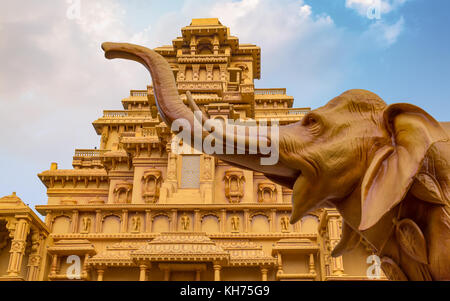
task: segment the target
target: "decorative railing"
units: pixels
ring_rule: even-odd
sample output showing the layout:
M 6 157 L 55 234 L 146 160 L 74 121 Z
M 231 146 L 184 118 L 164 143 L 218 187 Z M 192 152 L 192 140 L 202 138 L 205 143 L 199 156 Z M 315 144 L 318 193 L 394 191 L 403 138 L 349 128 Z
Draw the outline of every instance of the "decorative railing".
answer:
M 89 149 L 77 149 L 76 148 L 74 157 L 98 157 L 102 154 L 108 151 L 108 150 Z
M 240 88 L 241 93 L 250 93 L 254 92 L 254 85 L 252 84 L 242 84 L 241 83 Z
M 268 89 L 254 89 L 254 94 L 257 95 L 286 95 L 286 88 L 272 88 Z
M 205 91 L 220 91 L 224 90 L 223 83 L 222 81 L 178 81 L 178 89 L 182 91 L 190 90 L 192 91 L 196 90 Z
M 130 96 L 133 97 L 147 97 L 147 92 L 148 94 L 147 90 L 131 90 L 130 92 Z
M 103 117 L 125 117 L 129 116 L 128 113 L 128 111 L 120 110 L 105 110 L 103 113 Z
M 151 116 L 150 111 L 146 110 L 106 110 L 104 111 L 103 112 L 103 117 L 136 117 L 140 116 L 147 117 Z
M 305 115 L 309 113 L 310 111 L 310 109 L 304 109 L 300 108 L 296 109 L 295 108 L 293 109 L 289 109 L 288 112 L 289 115 Z
M 123 137 L 135 137 L 136 133 L 134 132 L 124 132 L 120 135 Z
M 153 136 L 157 136 L 157 133 L 156 128 L 152 127 L 150 128 L 142 128 L 142 135 L 145 137 Z

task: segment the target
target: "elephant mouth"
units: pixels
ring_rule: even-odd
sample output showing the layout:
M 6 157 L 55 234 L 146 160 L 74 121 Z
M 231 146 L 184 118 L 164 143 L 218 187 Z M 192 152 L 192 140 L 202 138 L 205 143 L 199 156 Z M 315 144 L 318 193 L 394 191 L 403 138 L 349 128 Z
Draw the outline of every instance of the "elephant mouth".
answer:
M 292 187 L 292 211 L 290 219 L 290 223 L 293 224 L 297 222 L 308 212 L 316 207 L 319 201 L 313 196 L 315 183 L 317 181 L 317 177 L 318 171 L 316 167 L 310 160 L 306 160 L 302 158 L 303 159 L 296 162 L 301 164 L 300 168 L 297 164 L 296 168 L 298 169 L 298 174 Z

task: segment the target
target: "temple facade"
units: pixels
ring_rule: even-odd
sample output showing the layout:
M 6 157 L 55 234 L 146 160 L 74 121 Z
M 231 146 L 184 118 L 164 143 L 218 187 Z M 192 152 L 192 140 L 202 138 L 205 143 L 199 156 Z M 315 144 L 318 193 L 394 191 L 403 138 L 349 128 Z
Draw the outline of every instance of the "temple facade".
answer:
M 37 176 L 47 188 L 48 204 L 36 206 L 37 211 L 45 217 L 45 224 L 14 194 L 0 199 L 0 275 L 5 279 L 42 280 L 336 280 L 368 280 L 366 272 L 370 265 L 367 260 L 371 252 L 363 242 L 350 253 L 338 258 L 331 257 L 330 252 L 340 239 L 342 222 L 340 215 L 332 208 L 311 212 L 294 225 L 289 224 L 292 191 L 270 181 L 262 174 L 233 167 L 209 155 L 189 150 L 174 153 L 171 144 L 174 136 L 158 114 L 152 85 L 143 90 L 131 90 L 130 95 L 122 100 L 124 110 L 117 111 L 107 110 L 92 124 L 100 139 L 99 149 L 76 149 L 73 159 L 73 169 L 62 170 L 55 163 Z M 226 119 L 277 119 L 281 125 L 300 121 L 310 108 L 293 108 L 294 99 L 283 89 L 255 89 L 254 82 L 261 74 L 260 48 L 250 44 L 241 44 L 218 19 L 193 19 L 191 24 L 181 29 L 181 36 L 172 41 L 172 45 L 154 49 L 167 59 L 172 68 L 181 98 L 186 101 L 185 92 L 189 90 L 198 106 L 213 118 Z

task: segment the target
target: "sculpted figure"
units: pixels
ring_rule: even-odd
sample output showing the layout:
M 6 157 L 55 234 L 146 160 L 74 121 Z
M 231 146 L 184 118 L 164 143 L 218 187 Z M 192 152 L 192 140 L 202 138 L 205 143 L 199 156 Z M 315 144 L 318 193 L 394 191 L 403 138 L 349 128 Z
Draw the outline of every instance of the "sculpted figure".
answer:
M 281 219 L 281 225 L 282 231 L 288 231 L 289 227 L 289 218 L 287 216 L 283 216 Z
M 260 165 L 261 154 L 224 154 L 215 156 L 231 165 L 264 173 L 271 181 L 293 189 L 291 224 L 295 223 L 309 211 L 323 207 L 336 207 L 344 219 L 342 239 L 333 251 L 332 256 L 339 256 L 355 247 L 363 237 L 381 258 L 383 271 L 390 279 L 407 280 L 450 280 L 450 156 L 449 125 L 440 123 L 419 107 L 404 103 L 388 105 L 376 94 L 363 90 L 350 90 L 331 100 L 324 106 L 310 112 L 300 122 L 279 127 L 279 161 L 274 165 Z M 188 91 L 187 96 L 191 110 L 180 99 L 172 70 L 166 60 L 158 54 L 144 47 L 128 44 L 103 43 L 106 58 L 122 58 L 134 60 L 142 64 L 150 71 L 160 114 L 169 127 L 177 118 L 185 118 L 194 130 L 194 115 L 191 109 L 198 109 Z M 246 150 L 253 140 L 269 142 L 275 138 L 263 133 L 250 137 L 247 130 L 243 136 L 235 135 L 233 145 L 226 139 L 221 140 L 235 149 L 237 142 L 245 142 Z M 202 137 L 206 137 L 210 133 L 205 130 Z
M 232 230 L 235 231 L 239 231 L 239 222 L 240 220 L 238 216 L 233 216 L 231 219 Z
M 86 216 L 82 218 L 82 233 L 88 233 L 90 230 L 91 223 L 91 219 L 88 217 Z
M 190 223 L 190 219 L 186 214 L 183 214 L 182 218 L 181 216 L 181 223 L 183 230 L 188 230 Z
M 132 231 L 135 232 L 139 232 L 140 230 L 141 220 L 139 216 L 133 216 L 132 221 Z

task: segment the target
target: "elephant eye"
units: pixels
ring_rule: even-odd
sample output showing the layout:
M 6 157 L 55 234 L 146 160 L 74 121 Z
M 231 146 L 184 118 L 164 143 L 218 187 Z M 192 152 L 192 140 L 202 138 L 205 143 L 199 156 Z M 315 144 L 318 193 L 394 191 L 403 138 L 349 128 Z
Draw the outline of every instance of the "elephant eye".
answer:
M 318 135 L 321 130 L 320 121 L 319 123 L 319 118 L 313 114 L 308 114 L 310 115 L 305 116 L 303 120 L 303 126 L 307 126 L 312 133 L 312 134 L 317 135 Z
M 306 126 L 312 125 L 318 122 L 317 121 L 317 120 L 314 115 L 310 114 L 306 116 L 303 119 L 303 125 Z

